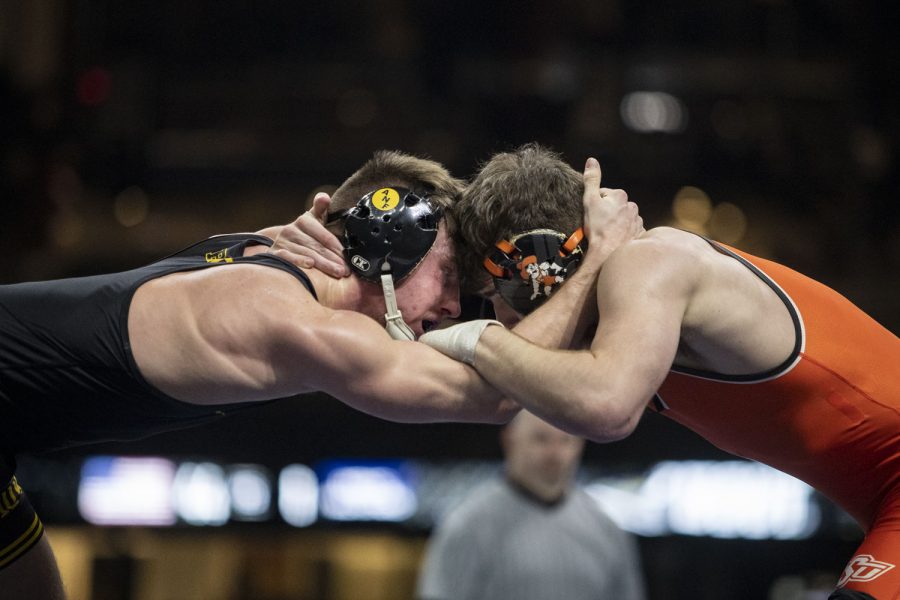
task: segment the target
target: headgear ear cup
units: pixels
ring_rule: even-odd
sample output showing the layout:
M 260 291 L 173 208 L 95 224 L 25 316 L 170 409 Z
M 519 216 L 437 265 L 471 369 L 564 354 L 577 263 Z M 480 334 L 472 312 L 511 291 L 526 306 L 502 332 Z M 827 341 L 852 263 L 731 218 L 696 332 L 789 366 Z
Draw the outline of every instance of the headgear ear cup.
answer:
M 443 214 L 441 208 L 433 205 L 426 194 L 418 194 L 404 188 L 384 187 L 369 193 L 362 197 L 353 208 L 337 217 L 345 219 L 344 254 L 352 271 L 365 280 L 381 283 L 386 308 L 385 327 L 392 338 L 400 340 L 415 340 L 415 335 L 411 328 L 404 322 L 396 301 L 394 285 L 412 273 L 430 251 L 437 237 L 437 228 Z
M 569 236 L 553 230 L 540 229 L 524 232 L 515 236 L 510 241 L 502 240 L 496 244 L 484 261 L 485 268 L 492 276 L 496 290 L 507 303 L 520 314 L 527 314 L 545 302 L 556 288 L 577 268 L 586 247 L 582 227 Z
M 405 188 L 381 188 L 363 196 L 345 215 L 344 253 L 354 272 L 364 279 L 377 282 L 382 274 L 382 265 L 388 261 L 394 282 L 398 283 L 412 272 L 430 251 L 436 238 L 438 224 L 442 216 L 441 207 L 435 207 L 426 196 L 417 194 Z

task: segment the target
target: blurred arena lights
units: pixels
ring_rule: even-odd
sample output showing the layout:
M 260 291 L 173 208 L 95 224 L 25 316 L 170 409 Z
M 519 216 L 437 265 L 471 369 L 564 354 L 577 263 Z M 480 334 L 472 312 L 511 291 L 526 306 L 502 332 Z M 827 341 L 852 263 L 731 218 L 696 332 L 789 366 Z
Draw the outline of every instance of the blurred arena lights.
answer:
M 113 211 L 116 219 L 123 227 L 133 227 L 143 222 L 149 214 L 149 200 L 147 194 L 139 187 L 135 186 L 131 186 L 118 193 L 113 202 Z
M 82 465 L 77 507 L 84 520 L 95 525 L 177 526 L 210 526 L 242 521 L 269 522 L 276 518 L 274 505 L 285 524 L 300 528 L 326 521 L 399 523 L 426 530 L 478 486 L 496 476 L 501 469 L 500 461 L 434 463 L 400 459 L 380 461 L 346 459 L 326 461 L 313 468 L 302 464 L 289 464 L 281 469 L 275 483 L 267 467 L 245 464 L 221 465 L 210 462 L 175 462 L 166 459 L 100 456 L 88 459 Z M 622 528 L 646 537 L 677 535 L 756 540 L 769 539 L 805 539 L 832 526 L 823 524 L 816 493 L 804 483 L 767 466 L 748 461 L 664 461 L 645 471 L 611 476 L 587 465 L 579 475 L 585 489 Z
M 281 517 L 289 524 L 296 527 L 305 527 L 314 523 L 318 516 L 319 492 L 318 478 L 312 469 L 302 464 L 292 464 L 284 467 L 279 474 L 278 483 L 278 507 Z
M 699 188 L 692 186 L 684 186 L 678 190 L 672 204 L 672 212 L 676 221 L 676 226 L 698 233 L 704 234 L 706 224 L 709 220 L 713 211 L 712 203 L 706 192 Z
M 228 485 L 226 481 L 224 469 L 219 465 L 209 462 L 196 463 L 186 462 L 179 466 L 175 476 L 173 495 L 176 514 L 187 523 L 192 525 L 215 526 L 224 525 L 229 519 L 231 505 Z
M 257 465 L 238 465 L 230 468 L 228 479 L 228 490 L 230 495 L 232 516 L 235 520 L 248 521 L 259 521 L 266 520 L 270 514 L 272 503 L 271 479 L 267 469 Z
M 698 187 L 690 186 L 684 186 L 678 190 L 672 202 L 673 226 L 705 236 L 709 236 L 718 241 L 728 244 L 734 244 L 743 238 L 747 229 L 747 216 L 739 206 L 729 202 L 722 202 L 714 205 L 707 193 Z
M 682 101 L 670 94 L 664 92 L 648 91 L 635 91 L 625 95 L 620 104 L 620 115 L 624 124 L 630 129 L 639 133 L 662 133 L 673 134 L 683 132 L 687 125 L 688 117 L 687 110 Z
M 321 499 L 320 508 L 323 518 L 339 521 L 405 521 L 415 514 L 418 504 L 415 490 L 409 476 L 409 469 L 404 468 L 403 462 L 375 462 L 359 463 L 340 461 L 332 461 L 321 464 L 318 469 L 321 483 Z
M 95 525 L 125 525 L 168 526 L 177 522 L 172 499 L 172 492 L 175 475 L 175 464 L 168 459 L 149 457 L 126 457 L 98 456 L 87 459 L 82 466 L 77 498 L 79 514 L 88 522 Z
M 679 535 L 750 539 L 803 539 L 812 535 L 819 526 L 821 515 L 814 501 L 812 488 L 797 479 L 761 464 L 747 461 L 666 461 L 656 465 L 637 489 L 630 490 L 601 481 L 589 484 L 586 489 L 622 528 L 644 536 Z
M 103 67 L 97 66 L 89 69 L 84 72 L 78 77 L 76 85 L 76 96 L 79 102 L 83 105 L 93 107 L 101 105 L 108 99 L 112 89 L 112 77 L 109 71 Z
M 723 202 L 716 205 L 709 220 L 709 230 L 714 239 L 727 244 L 732 244 L 741 240 L 746 232 L 747 224 L 747 219 L 742 209 L 736 205 L 727 202 Z

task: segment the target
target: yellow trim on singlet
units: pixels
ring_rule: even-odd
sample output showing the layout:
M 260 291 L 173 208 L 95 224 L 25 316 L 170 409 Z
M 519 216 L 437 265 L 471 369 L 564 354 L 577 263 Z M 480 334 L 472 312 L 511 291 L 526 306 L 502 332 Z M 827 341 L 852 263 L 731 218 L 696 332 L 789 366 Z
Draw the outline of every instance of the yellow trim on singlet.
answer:
M 0 568 L 11 562 L 30 549 L 39 539 L 43 532 L 43 525 L 38 516 L 35 515 L 31 525 L 20 537 L 1 551 L 0 552 Z
M 4 517 L 15 509 L 19 504 L 24 493 L 14 476 L 5 490 L 0 495 L 0 518 Z

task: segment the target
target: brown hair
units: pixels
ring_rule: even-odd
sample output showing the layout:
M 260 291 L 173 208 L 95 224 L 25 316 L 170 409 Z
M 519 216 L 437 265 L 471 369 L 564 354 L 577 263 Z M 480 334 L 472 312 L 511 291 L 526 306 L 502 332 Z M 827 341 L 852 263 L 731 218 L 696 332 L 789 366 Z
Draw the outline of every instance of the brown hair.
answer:
M 582 200 L 584 187 L 582 174 L 576 171 L 561 159 L 560 155 L 534 142 L 510 152 L 496 154 L 483 165 L 454 208 L 459 229 L 457 247 L 463 284 L 467 291 L 473 292 L 482 286 L 487 276 L 482 264 L 490 249 L 499 241 L 532 229 L 544 228 L 570 234 L 581 225 L 583 217 Z
M 445 217 L 442 221 L 449 234 L 453 235 L 456 229 L 453 208 L 460 198 L 466 182 L 452 176 L 443 165 L 431 160 L 414 156 L 397 151 L 380 150 L 374 153 L 373 157 L 342 183 L 332 195 L 331 213 L 343 212 L 354 206 L 361 197 L 382 187 L 389 186 L 403 187 L 419 193 L 426 192 L 434 205 L 444 208 Z M 341 236 L 344 231 L 344 219 L 337 219 L 327 226 L 336 235 Z

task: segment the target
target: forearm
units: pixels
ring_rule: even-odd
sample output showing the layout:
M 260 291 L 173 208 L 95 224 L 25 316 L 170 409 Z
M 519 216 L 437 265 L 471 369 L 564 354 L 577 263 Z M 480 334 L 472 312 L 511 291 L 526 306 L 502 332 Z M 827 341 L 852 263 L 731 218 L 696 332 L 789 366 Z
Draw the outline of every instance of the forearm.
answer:
M 352 407 L 377 417 L 400 422 L 466 421 L 495 423 L 507 421 L 518 410 L 514 403 L 507 401 L 473 369 L 417 342 L 392 340 L 376 321 L 352 311 L 332 311 L 312 300 L 297 302 L 295 295 L 280 302 L 274 297 L 265 308 L 266 320 L 271 322 L 260 335 L 263 344 L 254 344 L 256 363 L 266 366 L 260 386 L 271 390 L 269 397 L 285 397 L 320 390 Z
M 416 423 L 437 422 L 461 422 L 502 423 L 508 421 L 519 409 L 517 404 L 506 398 L 472 367 L 455 361 L 424 345 L 416 342 L 389 340 L 384 339 L 372 353 L 383 358 L 368 372 L 339 375 L 338 380 L 332 383 L 333 394 L 350 405 L 378 417 L 398 422 Z
M 482 335 L 476 349 L 474 366 L 496 388 L 530 411 L 564 430 L 597 441 L 611 441 L 623 437 L 632 430 L 640 411 L 635 412 L 617 388 L 619 380 L 612 367 L 600 361 L 589 351 L 550 350 L 538 347 L 499 327 L 489 327 Z
M 508 421 L 518 410 L 518 405 L 511 400 L 504 398 L 503 394 L 472 367 L 451 359 L 418 342 L 397 342 L 391 344 L 403 347 L 404 354 L 398 355 L 397 365 L 399 371 L 410 373 L 410 365 L 415 365 L 415 381 L 399 394 L 385 398 L 386 402 L 396 402 L 413 407 L 406 415 L 402 420 L 409 422 L 425 422 L 446 421 L 500 423 Z

